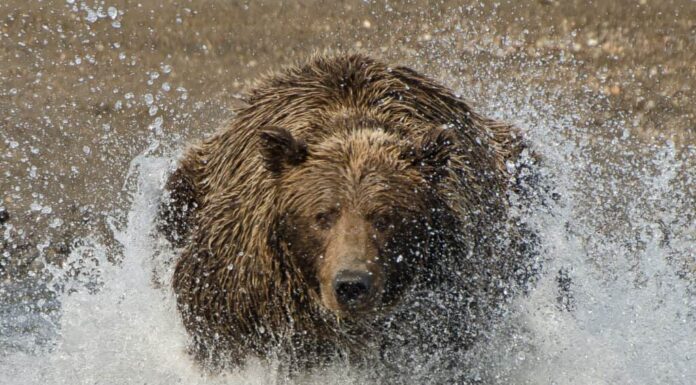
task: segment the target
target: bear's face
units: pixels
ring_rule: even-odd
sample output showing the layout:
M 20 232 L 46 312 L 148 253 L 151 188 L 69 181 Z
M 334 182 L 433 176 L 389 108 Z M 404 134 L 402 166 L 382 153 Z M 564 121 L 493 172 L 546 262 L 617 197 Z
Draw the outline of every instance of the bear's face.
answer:
M 446 163 L 448 146 L 451 142 L 446 135 L 428 136 L 415 146 L 401 143 L 393 136 L 379 130 L 357 130 L 328 138 L 310 146 L 295 138 L 286 130 L 274 128 L 263 131 L 261 136 L 262 150 L 267 169 L 273 173 L 278 183 L 278 208 L 282 218 L 275 234 L 279 250 L 319 297 L 326 308 L 344 317 L 380 310 L 395 304 L 427 261 L 429 235 L 436 230 L 431 220 L 433 186 L 437 169 Z

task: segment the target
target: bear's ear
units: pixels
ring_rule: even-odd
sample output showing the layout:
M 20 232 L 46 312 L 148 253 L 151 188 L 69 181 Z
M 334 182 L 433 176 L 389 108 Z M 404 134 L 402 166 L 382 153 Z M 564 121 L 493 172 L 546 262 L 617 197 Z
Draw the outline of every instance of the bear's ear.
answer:
M 262 129 L 259 135 L 260 139 L 260 151 L 264 161 L 265 168 L 275 174 L 281 173 L 286 166 L 291 166 L 300 164 L 307 158 L 307 147 L 304 141 L 295 139 L 289 131 L 283 128 L 270 126 Z
M 454 134 L 450 129 L 442 128 L 436 128 L 428 132 L 414 144 L 408 145 L 404 150 L 401 157 L 410 161 L 412 165 L 421 169 L 425 177 L 436 180 L 447 173 L 446 167 L 450 158 L 451 153 L 454 148 L 455 138 Z

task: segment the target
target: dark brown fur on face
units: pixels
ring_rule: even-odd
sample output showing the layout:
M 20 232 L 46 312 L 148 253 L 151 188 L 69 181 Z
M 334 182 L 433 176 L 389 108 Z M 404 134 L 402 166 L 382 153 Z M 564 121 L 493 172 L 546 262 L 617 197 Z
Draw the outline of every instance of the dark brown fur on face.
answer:
M 514 164 L 521 149 L 517 133 L 509 126 L 479 116 L 448 90 L 405 67 L 391 67 L 358 54 L 318 58 L 268 77 L 249 93 L 248 102 L 216 135 L 189 149 L 167 185 L 171 199 L 163 203 L 161 230 L 183 250 L 176 266 L 173 284 L 184 325 L 194 339 L 194 351 L 200 361 L 237 364 L 250 355 L 264 356 L 279 348 L 300 360 L 315 362 L 316 356 L 344 352 L 359 357 L 380 344 L 384 320 L 411 292 L 447 281 L 448 291 L 468 300 L 465 323 L 473 332 L 461 341 L 463 347 L 473 339 L 475 325 L 487 317 L 492 307 L 508 298 L 500 282 L 509 282 L 525 262 L 524 242 L 509 215 L 507 197 L 511 177 L 505 164 Z

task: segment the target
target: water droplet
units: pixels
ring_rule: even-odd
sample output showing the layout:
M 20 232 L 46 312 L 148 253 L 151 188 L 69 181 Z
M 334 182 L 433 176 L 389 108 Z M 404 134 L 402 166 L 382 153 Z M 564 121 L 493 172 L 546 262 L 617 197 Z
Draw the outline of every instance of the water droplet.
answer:
M 57 228 L 62 226 L 63 222 L 60 218 L 55 218 L 49 223 L 49 227 L 53 228 Z
M 85 20 L 90 24 L 95 22 L 98 20 L 98 16 L 97 13 L 92 10 L 88 8 L 87 10 L 86 8 L 87 15 Z
M 118 16 L 118 11 L 115 7 L 111 6 L 110 6 L 107 11 L 108 16 L 113 20 Z

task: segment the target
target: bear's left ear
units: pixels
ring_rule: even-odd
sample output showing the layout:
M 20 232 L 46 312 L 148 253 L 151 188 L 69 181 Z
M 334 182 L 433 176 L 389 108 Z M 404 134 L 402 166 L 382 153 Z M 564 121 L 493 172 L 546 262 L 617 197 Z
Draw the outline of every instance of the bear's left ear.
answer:
M 446 167 L 454 147 L 455 139 L 455 135 L 450 129 L 442 128 L 437 128 L 428 132 L 419 140 L 414 144 L 407 146 L 401 154 L 402 159 L 406 159 L 410 160 L 411 164 L 421 169 L 424 175 L 428 178 L 436 180 L 447 173 Z
M 275 174 L 280 174 L 285 167 L 301 164 L 307 158 L 307 147 L 304 141 L 295 139 L 288 130 L 278 127 L 270 126 L 262 129 L 259 135 L 260 139 L 260 149 L 264 162 L 265 168 Z

